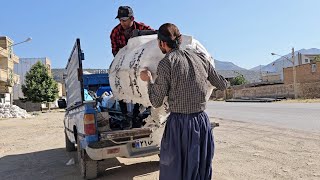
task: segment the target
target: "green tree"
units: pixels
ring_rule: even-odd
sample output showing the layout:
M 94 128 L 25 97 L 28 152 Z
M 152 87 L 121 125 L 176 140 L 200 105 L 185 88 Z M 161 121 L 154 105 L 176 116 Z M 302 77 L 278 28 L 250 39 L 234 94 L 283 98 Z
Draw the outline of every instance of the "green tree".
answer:
M 38 103 L 42 103 L 53 102 L 58 96 L 58 89 L 57 84 L 54 80 L 49 74 L 49 72 L 46 66 L 39 61 L 31 67 L 30 71 L 27 72 L 25 76 L 25 83 L 22 87 L 22 91 L 25 97 L 26 97 L 25 101 L 30 101 Z
M 320 55 L 317 55 L 314 59 L 315 62 L 320 62 Z
M 240 85 L 248 83 L 247 82 L 243 75 L 239 75 L 237 76 L 231 80 L 230 84 L 232 85 L 230 86 L 236 85 Z

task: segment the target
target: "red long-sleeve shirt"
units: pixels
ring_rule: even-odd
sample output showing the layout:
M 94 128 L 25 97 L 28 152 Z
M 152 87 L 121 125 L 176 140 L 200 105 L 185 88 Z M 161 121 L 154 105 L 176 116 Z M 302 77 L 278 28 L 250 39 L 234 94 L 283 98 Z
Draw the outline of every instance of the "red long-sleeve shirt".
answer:
M 112 31 L 110 35 L 112 50 L 113 55 L 115 56 L 121 48 L 122 48 L 127 44 L 129 37 L 126 37 L 125 35 L 125 31 L 122 27 L 121 24 L 118 24 Z M 151 27 L 146 25 L 142 23 L 139 23 L 134 21 L 133 24 L 133 26 L 131 28 L 131 33 L 134 29 L 143 30 L 152 30 L 152 28 Z

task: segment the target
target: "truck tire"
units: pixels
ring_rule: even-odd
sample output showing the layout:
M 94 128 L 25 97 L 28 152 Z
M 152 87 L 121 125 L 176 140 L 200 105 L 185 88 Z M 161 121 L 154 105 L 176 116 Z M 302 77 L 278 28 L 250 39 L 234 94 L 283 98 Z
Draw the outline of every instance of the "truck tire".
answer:
M 65 131 L 65 143 L 66 151 L 69 152 L 76 151 L 75 144 L 70 141 Z
M 79 139 L 79 137 L 77 137 L 77 145 L 78 143 L 77 150 L 79 166 L 82 178 L 87 179 L 93 179 L 97 177 L 98 173 L 98 161 L 93 160 L 89 157 L 85 151 L 85 150 L 80 148 Z

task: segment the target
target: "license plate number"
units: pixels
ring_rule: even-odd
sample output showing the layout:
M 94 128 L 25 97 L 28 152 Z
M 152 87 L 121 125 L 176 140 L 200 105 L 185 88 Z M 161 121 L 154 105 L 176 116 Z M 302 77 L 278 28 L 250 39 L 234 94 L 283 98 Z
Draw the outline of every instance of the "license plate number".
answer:
M 133 143 L 133 147 L 136 148 L 141 148 L 151 146 L 153 143 L 153 141 L 148 139 L 146 140 L 138 140 Z

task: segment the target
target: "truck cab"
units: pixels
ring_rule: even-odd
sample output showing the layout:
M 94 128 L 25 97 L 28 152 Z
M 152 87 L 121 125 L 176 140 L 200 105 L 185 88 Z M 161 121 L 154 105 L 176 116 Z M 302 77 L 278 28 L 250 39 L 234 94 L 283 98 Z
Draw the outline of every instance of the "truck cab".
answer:
M 123 115 L 119 107 L 117 97 L 113 97 L 107 73 L 88 74 L 84 74 L 82 67 L 82 62 L 84 59 L 84 54 L 81 49 L 80 43 L 80 39 L 77 39 L 73 48 L 66 67 L 64 76 L 66 92 L 66 110 L 64 120 L 65 138 L 67 151 L 77 151 L 80 169 L 82 177 L 86 179 L 97 178 L 98 161 L 105 160 L 116 157 L 138 157 L 159 154 L 159 145 L 152 141 L 152 129 L 149 127 L 144 127 L 144 119 L 150 116 L 150 108 L 144 107 L 140 107 L 140 113 L 136 118 L 129 115 Z M 140 122 L 139 126 L 132 126 L 132 122 L 136 122 Z

